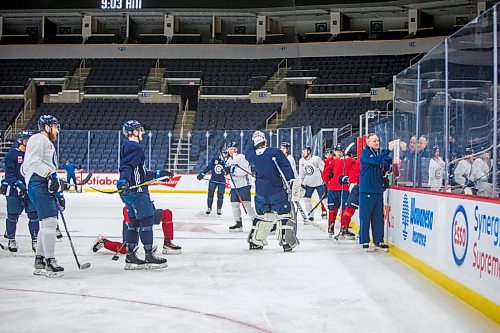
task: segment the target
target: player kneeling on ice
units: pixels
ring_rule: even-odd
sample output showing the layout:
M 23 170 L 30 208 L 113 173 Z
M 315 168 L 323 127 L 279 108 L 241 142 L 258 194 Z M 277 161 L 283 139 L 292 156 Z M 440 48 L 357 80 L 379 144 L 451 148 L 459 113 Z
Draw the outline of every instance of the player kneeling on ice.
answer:
M 252 220 L 257 216 L 251 202 L 251 174 L 249 164 L 244 154 L 238 154 L 237 142 L 230 142 L 227 147 L 228 158 L 225 162 L 225 172 L 230 178 L 230 184 L 231 188 L 230 195 L 230 199 L 234 218 L 236 222 L 235 225 L 229 227 L 229 232 L 242 232 L 243 230 L 241 209 L 240 204 L 246 213 Z
M 174 235 L 174 230 L 172 218 L 172 212 L 168 209 L 155 209 L 154 214 L 154 224 L 156 225 L 160 224 L 162 228 L 164 237 L 163 254 L 176 254 L 181 253 L 182 248 L 172 242 Z M 123 242 L 112 241 L 100 235 L 92 247 L 92 251 L 95 252 L 99 251 L 103 247 L 108 250 L 117 253 L 126 254 L 126 246 L 125 237 L 130 220 L 126 207 L 123 207 L 123 228 L 122 232 L 123 238 Z
M 147 171 L 145 164 L 145 156 L 143 147 L 140 144 L 144 134 L 144 129 L 138 121 L 130 120 L 124 124 L 122 129 L 123 133 L 128 139 L 123 145 L 121 149 L 120 178 L 117 183 L 117 187 L 120 192 L 120 196 L 126 207 L 129 217 L 129 222 L 125 237 L 127 248 L 125 270 L 139 269 L 160 268 L 167 267 L 167 260 L 164 258 L 156 257 L 153 251 L 153 230 L 155 209 L 153 203 L 150 198 L 147 185 L 140 185 L 156 178 L 164 178 L 174 176 L 170 171 Z M 145 253 L 145 261 L 137 257 L 137 252 L 139 236 L 144 247 Z
M 283 177 L 285 181 L 289 181 L 293 179 L 294 174 L 289 162 L 283 153 L 278 148 L 267 147 L 267 142 L 264 133 L 257 131 L 252 136 L 253 145 L 249 144 L 245 155 L 248 162 L 254 166 L 256 181 L 255 187 L 256 191 L 255 199 L 255 205 L 257 216 L 253 221 L 253 225 L 248 237 L 249 249 L 262 249 L 267 244 L 267 237 L 272 229 L 273 225 L 277 225 L 277 236 L 279 241 L 285 252 L 292 250 L 299 242 L 296 236 L 296 221 L 292 217 L 291 203 L 289 199 L 288 186 L 284 187 Z M 281 171 L 283 175 L 279 175 Z

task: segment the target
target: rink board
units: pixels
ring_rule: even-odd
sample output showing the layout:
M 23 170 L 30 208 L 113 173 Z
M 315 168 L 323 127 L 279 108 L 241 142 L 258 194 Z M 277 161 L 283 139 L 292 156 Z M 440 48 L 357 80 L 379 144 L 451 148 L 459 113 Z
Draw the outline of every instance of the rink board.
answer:
M 401 188 L 392 188 L 386 193 L 385 216 L 386 239 L 392 245 L 391 252 L 439 284 L 492 318 L 496 321 L 500 322 L 500 244 L 500 201 L 493 199 L 430 193 L 425 191 Z

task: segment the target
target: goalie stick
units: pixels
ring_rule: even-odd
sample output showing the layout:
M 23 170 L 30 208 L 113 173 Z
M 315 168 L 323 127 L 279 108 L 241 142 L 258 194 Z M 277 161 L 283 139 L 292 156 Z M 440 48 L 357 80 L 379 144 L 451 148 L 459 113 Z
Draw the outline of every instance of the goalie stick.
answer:
M 156 178 L 130 187 L 130 189 L 133 189 L 148 185 L 158 181 L 162 181 L 170 179 L 169 178 L 169 176 L 164 176 L 162 177 Z M 98 189 L 95 188 L 91 186 L 90 188 L 98 192 L 108 194 L 112 194 L 121 193 L 122 191 L 123 190 L 106 191 Z
M 289 199 L 292 205 L 292 208 L 295 210 L 295 206 L 294 208 L 293 205 L 295 205 L 300 213 L 304 220 L 307 220 L 307 216 L 298 202 L 294 202 L 291 197 L 292 195 L 292 191 L 285 177 L 281 168 L 278 164 L 275 157 L 271 157 L 274 163 L 277 168 L 285 188 L 286 189 L 289 196 Z
M 80 270 L 86 269 L 91 267 L 91 263 L 87 262 L 80 264 L 71 237 L 63 214 L 63 210 L 59 203 L 57 199 L 54 194 L 54 197 L 56 201 L 58 210 L 62 220 L 72 251 L 73 254 L 76 262 L 79 269 Z

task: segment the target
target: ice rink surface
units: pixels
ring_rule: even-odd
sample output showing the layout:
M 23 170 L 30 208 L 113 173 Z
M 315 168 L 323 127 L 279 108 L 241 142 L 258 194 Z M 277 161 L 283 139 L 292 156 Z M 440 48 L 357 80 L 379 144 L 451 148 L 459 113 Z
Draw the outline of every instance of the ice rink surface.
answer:
M 48 278 L 32 275 L 34 257 L 29 239 L 26 216 L 22 216 L 18 225 L 19 252 L 15 255 L 5 251 L 0 252 L 0 331 L 5 332 L 153 332 L 439 332 L 500 332 L 499 325 L 388 253 L 364 253 L 354 241 L 334 242 L 316 227 L 299 223 L 298 234 L 301 244 L 291 253 L 284 253 L 272 235 L 268 245 L 263 251 L 249 251 L 246 239 L 250 224 L 249 218 L 244 216 L 244 233 L 228 233 L 227 228 L 234 223 L 228 197 L 224 203 L 222 217 L 205 216 L 206 194 L 151 194 L 157 208 L 169 208 L 174 212 L 175 243 L 183 247 L 182 255 L 167 255 L 169 267 L 163 270 L 151 271 L 124 271 L 124 257 L 116 262 L 111 260 L 112 254 L 104 249 L 95 254 L 91 252 L 91 245 L 99 234 L 121 240 L 121 202 L 118 195 L 88 194 L 66 194 L 67 206 L 65 215 L 80 261 L 93 263 L 91 269 L 78 271 L 66 236 L 56 244 L 56 258 L 66 270 L 63 278 Z M 5 231 L 5 198 L 0 198 L 1 232 Z M 155 225 L 155 243 L 161 246 L 162 234 L 160 227 Z M 317 211 L 316 222 L 326 224 Z

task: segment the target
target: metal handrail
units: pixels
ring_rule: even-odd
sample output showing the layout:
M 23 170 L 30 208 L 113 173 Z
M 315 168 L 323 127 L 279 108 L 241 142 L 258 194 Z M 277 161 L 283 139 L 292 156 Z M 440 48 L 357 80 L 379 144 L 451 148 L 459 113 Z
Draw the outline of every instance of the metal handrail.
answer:
M 269 129 L 269 124 L 271 119 L 276 116 L 276 119 L 278 115 L 278 111 L 276 111 L 270 115 L 266 120 L 266 129 Z

